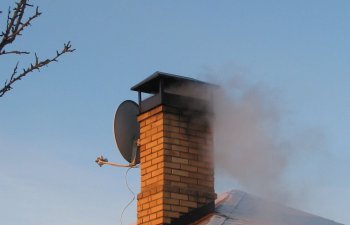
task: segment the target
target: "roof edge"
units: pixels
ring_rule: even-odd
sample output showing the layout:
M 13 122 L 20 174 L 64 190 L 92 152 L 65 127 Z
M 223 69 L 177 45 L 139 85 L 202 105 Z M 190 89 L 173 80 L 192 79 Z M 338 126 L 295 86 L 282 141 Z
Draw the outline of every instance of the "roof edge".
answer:
M 195 83 L 202 85 L 208 86 L 212 86 L 215 87 L 219 85 L 209 83 L 189 77 L 182 76 L 180 75 L 174 74 L 158 71 L 156 71 L 148 77 L 143 80 L 130 88 L 133 91 L 140 91 L 144 85 L 150 82 L 155 79 L 159 78 L 170 79 L 177 79 Z

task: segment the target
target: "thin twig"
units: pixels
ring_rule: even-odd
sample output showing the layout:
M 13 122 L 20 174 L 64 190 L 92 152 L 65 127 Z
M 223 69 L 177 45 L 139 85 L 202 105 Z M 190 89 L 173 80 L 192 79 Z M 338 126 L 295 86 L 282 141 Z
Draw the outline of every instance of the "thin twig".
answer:
M 8 51 L 2 50 L 4 51 L 0 52 L 0 55 L 11 54 L 19 54 L 17 55 L 24 54 L 30 54 L 30 52 L 24 51 L 12 50 L 14 51 Z

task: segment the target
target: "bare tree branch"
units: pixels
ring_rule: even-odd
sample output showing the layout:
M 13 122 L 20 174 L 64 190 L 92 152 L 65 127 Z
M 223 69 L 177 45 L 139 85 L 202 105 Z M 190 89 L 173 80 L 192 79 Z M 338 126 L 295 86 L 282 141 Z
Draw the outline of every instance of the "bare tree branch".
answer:
M 10 6 L 8 10 L 7 17 L 6 28 L 1 32 L 0 37 L 0 56 L 3 55 L 15 54 L 19 55 L 26 54 L 31 54 L 27 51 L 17 50 L 13 50 L 8 51 L 4 49 L 12 44 L 18 36 L 21 36 L 23 31 L 30 26 L 31 26 L 31 22 L 42 14 L 36 6 L 35 11 L 30 17 L 25 18 L 25 15 L 27 7 L 33 7 L 33 5 L 29 4 L 29 0 L 20 0 L 14 4 L 15 6 L 12 10 Z M 19 62 L 17 62 L 9 79 L 5 81 L 4 85 L 2 89 L 0 89 L 0 98 L 7 92 L 12 89 L 12 85 L 35 70 L 39 71 L 42 67 L 47 65 L 52 62 L 57 62 L 59 57 L 63 54 L 73 52 L 74 50 L 69 42 L 67 42 L 61 51 L 56 51 L 56 55 L 54 57 L 43 60 L 40 60 L 35 52 L 35 62 L 30 64 L 27 68 L 24 68 L 22 72 L 18 74 L 18 68 Z M 2 12 L 0 10 L 0 15 Z
M 40 60 L 39 59 L 36 53 L 35 54 L 35 62 L 31 64 L 26 68 L 19 74 L 17 76 L 18 62 L 16 65 L 9 80 L 6 80 L 4 86 L 0 91 L 0 97 L 1 97 L 8 91 L 12 89 L 12 84 L 26 76 L 30 73 L 36 70 L 40 71 L 41 68 L 48 65 L 49 63 L 54 62 L 58 62 L 58 59 L 61 55 L 75 51 L 75 49 L 72 49 L 70 42 L 66 42 L 68 43 L 65 43 L 63 48 L 60 52 L 56 51 L 56 56 L 50 59 Z
M 0 55 L 5 54 L 2 52 L 6 52 L 4 49 L 6 46 L 14 42 L 18 36 L 22 35 L 21 32 L 26 28 L 31 25 L 31 22 L 36 18 L 40 16 L 42 14 L 39 11 L 38 7 L 36 7 L 35 13 L 23 22 L 23 18 L 26 11 L 26 7 L 33 7 L 32 5 L 28 4 L 28 0 L 20 0 L 20 1 L 16 3 L 16 7 L 11 10 L 11 8 L 8 9 L 8 11 L 7 22 L 5 31 L 1 33 L 0 38 L 1 36 L 0 47 Z M 22 51 L 18 51 L 16 52 L 20 52 Z
M 0 54 L 0 55 L 11 54 L 19 54 L 17 55 L 24 54 L 30 54 L 30 52 L 26 51 L 20 51 L 16 50 L 8 51 L 3 50 Z

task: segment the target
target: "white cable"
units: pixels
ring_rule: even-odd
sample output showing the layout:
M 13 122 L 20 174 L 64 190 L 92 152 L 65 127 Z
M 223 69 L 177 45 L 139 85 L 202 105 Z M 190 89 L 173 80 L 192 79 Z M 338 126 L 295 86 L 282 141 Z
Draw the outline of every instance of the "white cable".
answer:
M 128 183 L 127 178 L 128 172 L 134 167 L 129 167 L 126 172 L 125 175 L 125 182 L 128 189 L 132 194 L 133 196 L 132 200 L 125 206 L 121 214 L 120 220 L 120 224 L 123 225 L 122 218 L 123 220 L 123 215 L 125 211 L 135 199 L 135 194 L 131 189 Z

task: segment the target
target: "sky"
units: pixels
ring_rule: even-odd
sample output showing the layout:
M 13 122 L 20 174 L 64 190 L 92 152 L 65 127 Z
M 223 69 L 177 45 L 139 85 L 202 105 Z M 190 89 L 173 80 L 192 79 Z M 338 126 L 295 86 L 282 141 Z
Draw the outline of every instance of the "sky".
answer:
M 278 104 L 282 113 L 279 124 L 284 136 L 300 140 L 307 151 L 295 164 L 290 165 L 289 185 L 298 190 L 307 190 L 290 202 L 291 206 L 346 224 L 350 224 L 349 206 L 350 192 L 350 151 L 349 129 L 350 125 L 350 30 L 348 24 L 350 20 L 350 0 L 307 0 L 280 1 L 274 0 L 171 1 L 165 0 L 137 1 L 102 0 L 98 1 L 32 0 L 31 4 L 38 5 L 43 13 L 21 37 L 13 44 L 13 48 L 35 52 L 41 57 L 50 57 L 69 40 L 77 51 L 61 58 L 58 63 L 52 64 L 13 85 L 13 89 L 0 99 L 0 151 L 2 158 L 0 165 L 0 206 L 1 224 L 12 225 L 71 225 L 120 224 L 121 211 L 133 197 L 125 185 L 125 168 L 99 167 L 93 161 L 101 154 L 111 161 L 125 163 L 116 146 L 112 129 L 115 110 L 126 99 L 136 100 L 138 95 L 129 88 L 158 70 L 208 81 L 214 79 L 223 85 L 238 76 L 251 86 L 258 84 L 267 88 L 278 97 Z M 1 84 L 7 79 L 19 59 L 21 67 L 25 67 L 34 57 L 1 56 Z M 216 178 L 216 193 L 231 189 L 242 188 L 234 179 L 217 173 Z M 139 192 L 139 169 L 129 171 L 128 181 L 135 194 Z M 123 225 L 136 221 L 136 201 L 124 213 Z M 0 3 L 1 11 L 5 11 L 14 1 L 4 0 Z M 7 16 L 0 14 L 1 29 Z M 316 141 L 310 140 L 309 133 L 317 135 Z

